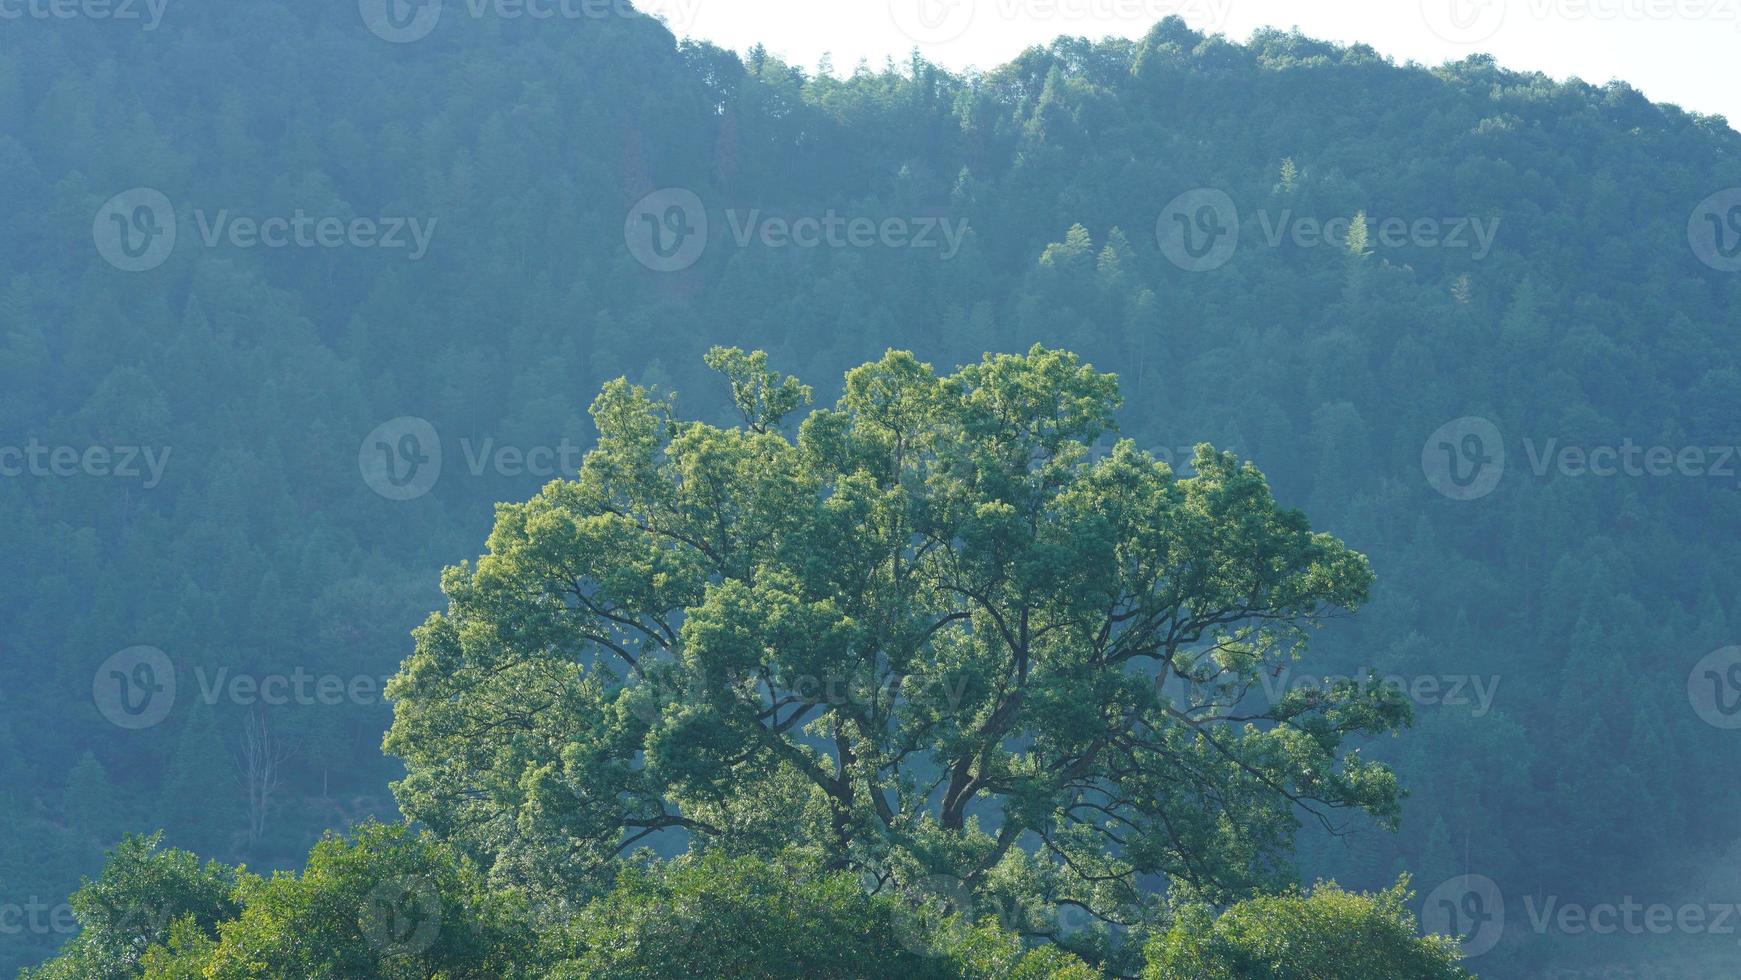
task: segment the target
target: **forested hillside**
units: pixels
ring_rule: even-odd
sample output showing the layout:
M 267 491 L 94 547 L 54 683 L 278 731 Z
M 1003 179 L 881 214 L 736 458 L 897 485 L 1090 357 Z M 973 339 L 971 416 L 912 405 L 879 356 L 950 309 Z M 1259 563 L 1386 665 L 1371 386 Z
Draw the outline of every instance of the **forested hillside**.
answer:
M 12 24 L 0 36 L 0 430 L 0 561 L 0 901 L 24 926 L 0 937 L 0 971 L 40 962 L 71 936 L 61 904 L 126 831 L 166 830 L 165 844 L 256 871 L 302 867 L 321 832 L 399 813 L 390 786 L 424 743 L 380 747 L 395 714 L 382 693 L 441 597 L 440 569 L 481 554 L 497 502 L 530 500 L 554 476 L 574 477 L 598 434 L 586 408 L 612 378 L 676 393 L 687 414 L 736 424 L 728 389 L 703 361 L 715 344 L 761 350 L 832 405 L 847 369 L 904 349 L 945 373 L 992 353 L 1064 348 L 1119 379 L 1118 433 L 1189 475 L 1194 443 L 1209 442 L 1261 467 L 1278 499 L 1371 561 L 1370 602 L 1315 632 L 1310 660 L 1265 682 L 1270 700 L 1324 675 L 1400 677 L 1413 703 L 1415 730 L 1368 746 L 1408 791 L 1397 832 L 1355 820 L 1344 837 L 1302 833 L 1297 876 L 1376 891 L 1411 871 L 1431 926 L 1440 886 L 1480 875 L 1506 900 L 1498 949 L 1470 962 L 1485 977 L 1537 975 L 1548 965 L 1677 963 L 1682 976 L 1734 962 L 1733 936 L 1536 927 L 1545 906 L 1740 902 L 1735 662 L 1741 582 L 1731 528 L 1741 525 L 1741 261 L 1741 133 L 1629 90 L 1506 72 L 1481 58 L 1431 69 L 1273 31 L 1238 44 L 1165 21 L 1140 41 L 1060 41 L 983 75 L 957 76 L 921 61 L 820 72 L 685 41 L 642 16 L 547 22 L 454 14 L 408 44 L 380 37 L 346 4 L 176 4 L 155 30 L 103 20 Z M 248 221 L 290 227 L 274 248 Z M 302 220 L 344 219 L 329 241 Z

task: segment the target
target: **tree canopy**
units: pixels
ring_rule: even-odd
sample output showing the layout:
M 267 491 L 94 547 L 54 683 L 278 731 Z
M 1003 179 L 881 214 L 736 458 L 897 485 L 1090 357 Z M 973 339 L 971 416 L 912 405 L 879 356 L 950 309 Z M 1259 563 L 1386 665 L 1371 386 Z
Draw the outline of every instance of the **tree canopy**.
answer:
M 302 868 L 321 831 L 400 817 L 389 783 L 404 772 L 377 748 L 394 717 L 378 683 L 405 660 L 409 631 L 441 605 L 440 569 L 480 550 L 498 501 L 525 502 L 595 441 L 585 407 L 611 378 L 682 394 L 688 418 L 743 421 L 706 360 L 715 344 L 760 351 L 834 405 L 845 372 L 896 347 L 947 372 L 990 351 L 1069 350 L 1120 377 L 1119 433 L 1189 477 L 1202 441 L 1258 464 L 1276 498 L 1370 557 L 1382 580 L 1358 615 L 1319 632 L 1312 659 L 1260 680 L 1264 700 L 1374 673 L 1403 683 L 1418 714 L 1416 737 L 1373 741 L 1361 757 L 1388 764 L 1411 795 L 1398 831 L 1337 839 L 1306 815 L 1294 851 L 1301 878 L 1381 890 L 1408 869 L 1426 886 L 1481 872 L 1509 895 L 1550 893 L 1592 904 L 1627 894 L 1702 901 L 1732 889 L 1695 885 L 1732 847 L 1739 741 L 1689 708 L 1686 677 L 1702 656 L 1736 644 L 1741 577 L 1726 530 L 1741 521 L 1730 457 L 1741 425 L 1741 284 L 1688 230 L 1730 234 L 1694 212 L 1735 183 L 1741 138 L 1729 121 L 1651 102 L 1634 88 L 1509 69 L 1482 55 L 1426 66 L 1277 29 L 1229 40 L 1169 19 L 1138 37 L 1061 38 L 985 71 L 953 72 L 917 56 L 884 64 L 813 68 L 679 37 L 624 4 L 585 22 L 452 15 L 415 45 L 383 42 L 346 3 L 174 4 L 155 32 L 83 17 L 12 23 L 0 64 L 0 529 L 0 821 L 0 911 L 49 905 L 22 933 L 0 936 L 0 973 L 79 947 L 69 896 L 130 830 L 165 829 L 163 844 L 261 873 Z M 1688 936 L 1636 936 L 1613 947 L 1513 928 L 1478 967 L 1501 979 L 1559 968 L 1708 971 L 1728 964 L 1729 944 L 1692 963 Z M 210 223 L 295 218 L 412 218 L 439 225 L 422 259 L 388 249 L 238 247 Z M 1422 474 L 1422 443 L 1451 419 L 1490 419 L 1511 460 L 1490 497 L 1449 501 Z M 960 230 L 959 249 L 769 247 L 744 221 L 939 219 Z M 690 269 L 654 272 L 624 242 L 624 218 L 646 194 L 692 190 L 711 218 L 711 240 Z M 181 686 L 159 725 L 122 730 L 93 703 L 92 680 L 109 656 L 140 643 L 162 650 Z M 1158 212 L 1192 188 L 1225 192 L 1242 217 L 1236 252 L 1217 270 L 1180 269 L 1158 245 Z M 131 188 L 156 189 L 171 203 L 180 241 L 158 269 L 126 273 L 102 256 L 92 218 Z M 446 465 L 422 497 L 387 500 L 359 473 L 358 446 L 385 420 L 426 422 Z M 1553 464 L 1630 445 L 1705 460 L 1705 472 L 1597 477 Z M 269 705 L 227 686 L 295 677 L 363 683 L 366 697 Z M 58 475 L 30 464 L 31 449 L 96 453 L 134 476 Z M 490 882 L 555 877 L 529 852 L 506 861 L 467 851 Z M 1366 257 L 1289 231 L 1341 221 L 1368 229 Z M 1396 222 L 1489 229 L 1487 244 L 1393 237 Z M 995 842 L 1004 802 L 979 793 L 962 814 Z M 801 422 L 784 383 L 744 393 Z M 700 838 L 671 827 L 641 841 L 673 855 Z M 566 799 L 541 785 L 489 787 L 494 799 Z M 534 840 L 560 838 L 526 806 Z
M 1258 470 L 1203 445 L 1188 479 L 1126 440 L 1099 459 L 1089 449 L 1112 424 L 1118 386 L 1071 354 L 1037 347 L 1022 355 L 996 355 L 945 376 L 902 351 L 850 371 L 840 401 L 781 431 L 803 387 L 768 370 L 761 356 L 717 350 L 745 424 L 734 429 L 680 417 L 673 402 L 623 380 L 608 385 L 592 407 L 601 437 L 574 480 L 554 482 L 528 503 L 500 505 L 486 555 L 443 576 L 450 608 L 418 629 L 417 648 L 389 689 L 396 717 L 384 745 L 407 764 L 397 790 L 404 812 L 477 857 L 495 880 L 547 901 L 572 901 L 607 878 L 618 856 L 665 833 L 693 848 L 766 856 L 788 847 L 896 890 L 950 883 L 978 902 L 1013 902 L 1023 931 L 1067 941 L 1055 924 L 1061 905 L 1084 909 L 1096 922 L 1142 927 L 1155 900 L 1142 879 L 1159 875 L 1209 898 L 1228 899 L 1285 880 L 1286 852 L 1302 814 L 1329 821 L 1345 808 L 1393 821 L 1399 796 L 1393 774 L 1346 746 L 1348 736 L 1395 731 L 1409 716 L 1395 691 L 1351 685 L 1251 704 L 1259 679 L 1301 657 L 1313 626 L 1366 600 L 1372 577 L 1364 558 L 1275 503 Z
M 1406 906 L 1411 898 L 1405 880 L 1385 891 L 1369 895 L 1347 892 L 1332 883 L 1320 883 L 1306 893 L 1298 890 L 1246 900 L 1218 913 L 1203 905 L 1183 909 L 1168 932 L 1152 941 L 1143 980 L 1317 980 L 1330 977 L 1344 980 L 1466 980 L 1474 976 L 1458 965 L 1462 957 L 1454 938 L 1418 935 L 1416 919 Z

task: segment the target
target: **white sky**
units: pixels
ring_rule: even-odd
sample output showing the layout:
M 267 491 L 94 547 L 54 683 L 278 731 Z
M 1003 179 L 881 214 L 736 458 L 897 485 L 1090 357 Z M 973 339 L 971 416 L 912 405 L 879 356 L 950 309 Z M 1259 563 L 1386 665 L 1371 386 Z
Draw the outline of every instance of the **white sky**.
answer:
M 1179 14 L 1194 28 L 1244 41 L 1257 26 L 1297 27 L 1308 36 L 1347 43 L 1364 42 L 1401 62 L 1412 59 L 1430 66 L 1485 50 L 1509 68 L 1542 71 L 1560 80 L 1574 75 L 1594 84 L 1622 78 L 1653 99 L 1724 116 L 1736 127 L 1741 121 L 1741 0 L 640 0 L 640 9 L 665 15 L 675 32 L 741 51 L 759 41 L 790 62 L 812 69 L 826 51 L 844 73 L 863 56 L 879 67 L 888 55 L 901 59 L 917 46 L 929 59 L 953 68 L 997 66 L 1031 45 L 1062 35 L 1139 37 L 1167 14 Z

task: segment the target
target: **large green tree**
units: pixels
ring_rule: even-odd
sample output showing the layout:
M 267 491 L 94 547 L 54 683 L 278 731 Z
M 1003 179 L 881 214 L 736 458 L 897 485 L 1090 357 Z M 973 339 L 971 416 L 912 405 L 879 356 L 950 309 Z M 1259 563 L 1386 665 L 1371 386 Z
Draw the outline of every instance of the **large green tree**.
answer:
M 1094 980 L 1102 974 L 1054 948 L 1030 949 L 994 922 L 951 916 L 942 921 L 927 918 L 888 896 L 869 896 L 847 872 L 814 875 L 804 867 L 746 857 L 728 858 L 715 854 L 693 861 L 681 859 L 650 868 L 630 867 L 609 894 L 589 906 L 566 933 L 579 954 L 556 963 L 547 975 L 552 980 L 661 980 L 674 977 L 793 978 L 832 980 L 895 976 L 918 980 Z
M 163 944 L 178 925 L 185 935 L 210 937 L 219 923 L 237 915 L 242 907 L 234 895 L 239 882 L 247 878 L 246 873 L 211 860 L 203 865 L 188 851 L 161 848 L 162 833 L 148 837 L 130 835 L 110 851 L 101 877 L 86 881 L 69 901 L 81 929 L 53 960 L 36 970 L 24 970 L 24 980 L 121 980 L 139 976 L 141 960 L 151 946 Z
M 1373 894 L 1350 893 L 1332 883 L 1320 883 L 1309 892 L 1294 891 L 1250 899 L 1220 913 L 1201 905 L 1182 907 L 1171 929 L 1148 945 L 1144 980 L 1315 980 L 1332 977 L 1342 980 L 1469 980 L 1474 976 L 1460 966 L 1462 954 L 1455 939 L 1444 936 L 1420 936 L 1408 904 L 1411 897 L 1405 880 L 1387 890 Z
M 528 926 L 528 916 L 511 895 L 486 890 L 474 869 L 445 845 L 402 826 L 369 823 L 357 828 L 351 837 L 328 836 L 313 848 L 302 874 L 242 875 L 233 894 L 237 910 L 213 932 L 184 917 L 143 953 L 140 972 L 124 974 L 150 980 L 254 980 L 297 977 L 312 980 L 509 980 L 536 975 L 537 939 Z
M 1285 851 L 1303 814 L 1331 822 L 1350 808 L 1393 821 L 1399 794 L 1392 773 L 1344 746 L 1348 735 L 1395 730 L 1408 709 L 1382 684 L 1258 697 L 1259 678 L 1301 654 L 1312 626 L 1365 600 L 1372 577 L 1364 558 L 1275 502 L 1256 468 L 1201 446 L 1188 480 L 1125 440 L 1100 459 L 1090 449 L 1112 425 L 1118 384 L 1068 353 L 1036 347 L 1025 355 L 992 356 L 945 377 L 901 351 L 849 372 L 838 406 L 810 414 L 790 437 L 784 424 L 810 392 L 768 369 L 764 355 L 716 349 L 708 360 L 727 376 L 743 424 L 731 428 L 678 417 L 672 400 L 618 380 L 592 406 L 601 437 L 576 480 L 553 482 L 529 503 L 500 505 L 487 556 L 444 574 L 449 610 L 428 620 L 390 693 L 397 706 L 386 744 L 408 767 L 396 790 L 405 813 L 483 858 L 498 881 L 560 903 L 600 888 L 618 856 L 644 842 L 763 854 L 790 846 L 881 887 L 954 895 L 956 903 L 995 909 L 1028 934 L 1065 938 L 1064 909 L 1132 926 L 1147 920 L 1155 875 L 1217 900 L 1285 879 Z

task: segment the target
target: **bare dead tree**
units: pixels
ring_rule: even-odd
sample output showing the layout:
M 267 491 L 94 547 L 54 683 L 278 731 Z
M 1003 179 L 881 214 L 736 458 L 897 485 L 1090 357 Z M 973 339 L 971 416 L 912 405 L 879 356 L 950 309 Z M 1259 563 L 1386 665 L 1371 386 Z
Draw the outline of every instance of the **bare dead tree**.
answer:
M 263 714 L 255 712 L 249 714 L 244 721 L 242 736 L 237 749 L 233 755 L 238 773 L 237 780 L 246 797 L 248 814 L 248 844 L 252 848 L 262 840 L 273 798 L 280 786 L 282 765 L 295 754 L 294 748 L 286 745 L 272 732 L 269 722 Z

